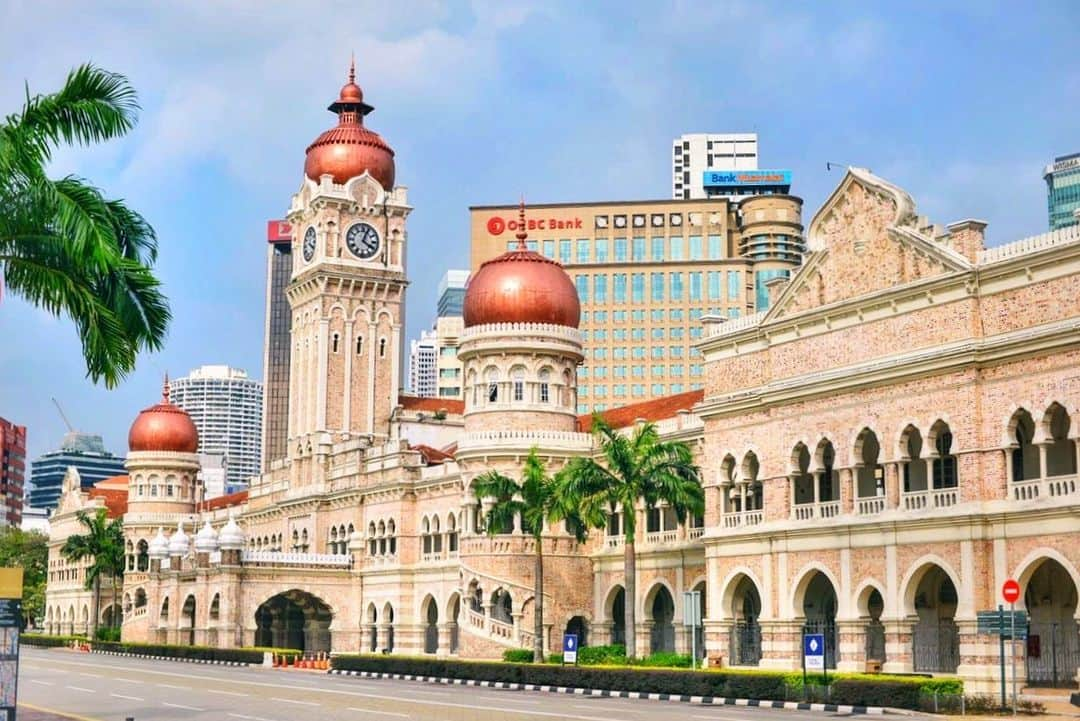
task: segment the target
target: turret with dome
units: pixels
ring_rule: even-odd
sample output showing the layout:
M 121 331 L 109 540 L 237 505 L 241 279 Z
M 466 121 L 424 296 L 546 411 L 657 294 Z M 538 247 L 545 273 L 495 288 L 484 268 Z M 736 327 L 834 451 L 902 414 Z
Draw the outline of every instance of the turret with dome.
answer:
M 200 466 L 197 453 L 199 446 L 198 430 L 187 412 L 169 401 L 169 377 L 165 376 L 161 401 L 139 412 L 129 431 L 129 452 L 124 465 L 129 472 L 128 493 L 128 510 L 155 513 L 167 512 L 188 513 L 193 512 L 199 496 L 195 478 Z

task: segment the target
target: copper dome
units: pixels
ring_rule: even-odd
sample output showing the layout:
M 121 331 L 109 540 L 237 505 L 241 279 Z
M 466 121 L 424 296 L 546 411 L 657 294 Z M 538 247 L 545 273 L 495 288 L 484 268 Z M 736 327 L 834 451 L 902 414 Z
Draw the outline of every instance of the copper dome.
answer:
M 470 279 L 465 293 L 463 313 L 465 327 L 494 323 L 545 323 L 578 328 L 580 321 L 580 303 L 575 286 L 560 264 L 538 253 L 526 249 L 524 231 L 519 231 L 517 248 L 484 263 Z M 524 229 L 524 208 L 522 204 L 520 226 Z
M 193 453 L 197 451 L 199 441 L 197 429 L 187 412 L 173 404 L 169 400 L 168 378 L 166 378 L 161 403 L 152 406 L 141 411 L 130 428 L 128 442 L 130 451 L 156 451 Z
M 379 135 L 363 126 L 363 117 L 372 111 L 373 107 L 363 102 L 363 91 L 355 82 L 355 69 L 351 65 L 348 81 L 342 88 L 338 99 L 327 108 L 338 114 L 339 122 L 337 126 L 324 132 L 306 149 L 305 174 L 313 180 L 318 181 L 322 174 L 331 174 L 334 183 L 342 184 L 366 171 L 388 191 L 394 187 L 395 173 L 394 152 Z

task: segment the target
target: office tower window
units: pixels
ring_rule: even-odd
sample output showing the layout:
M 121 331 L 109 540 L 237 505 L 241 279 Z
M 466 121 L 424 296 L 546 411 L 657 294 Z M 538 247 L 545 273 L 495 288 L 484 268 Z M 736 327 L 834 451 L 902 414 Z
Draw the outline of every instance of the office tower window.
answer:
M 595 261 L 598 263 L 603 263 L 608 261 L 608 242 L 606 238 L 597 238 L 595 241 Z
M 690 337 L 693 339 L 699 339 L 702 335 L 702 329 L 699 325 L 690 329 Z
M 632 240 L 632 261 L 639 262 L 646 260 L 646 239 L 642 236 L 635 236 Z
M 631 330 L 631 337 L 633 341 L 644 341 L 645 332 L 644 328 L 636 327 Z
M 682 321 L 683 317 L 683 309 L 671 309 L 669 312 L 669 320 L 674 321 Z
M 652 384 L 651 391 L 654 396 L 660 396 L 664 394 L 664 388 L 663 384 Z
M 579 369 L 578 374 L 579 378 L 588 378 L 590 375 L 591 369 L 587 366 L 582 365 Z
M 587 275 L 575 275 L 575 283 L 580 301 L 584 303 L 588 302 L 588 284 L 589 279 Z
M 616 347 L 613 351 L 613 360 L 626 360 L 626 347 Z
M 631 387 L 633 396 L 638 397 L 644 396 L 645 392 L 645 388 L 644 384 L 633 384 Z
M 655 359 L 663 359 L 665 355 L 665 351 L 664 347 L 660 346 L 654 346 L 651 353 L 651 357 Z
M 689 260 L 698 260 L 702 259 L 703 255 L 702 237 L 699 235 L 693 235 L 689 237 Z
M 645 367 L 642 365 L 637 365 L 632 368 L 632 376 L 635 378 L 643 378 L 645 374 Z
M 607 393 L 607 385 L 598 385 L 594 387 L 594 396 L 598 398 L 606 397 Z
M 644 273 L 634 273 L 632 276 L 632 303 L 644 303 L 644 294 L 645 277 Z
M 613 367 L 613 377 L 618 378 L 626 378 L 626 365 L 618 365 Z
M 701 357 L 701 353 L 700 350 L 694 347 L 691 347 L 689 352 L 691 358 Z
M 589 394 L 589 385 L 585 384 L 583 385 L 579 385 L 578 392 L 579 397 L 587 397 Z
M 681 383 L 675 383 L 671 385 L 671 393 L 676 394 L 684 392 L 684 385 Z
M 645 349 L 641 347 L 636 347 L 632 349 L 632 358 L 636 360 L 645 359 Z
M 728 300 L 739 300 L 739 284 L 740 286 L 739 272 L 729 270 L 727 273 L 727 280 Z
M 680 301 L 683 299 L 683 274 L 680 272 L 670 273 L 670 296 L 671 300 Z
M 740 309 L 736 307 L 728 308 L 727 314 L 729 318 L 736 318 L 740 316 Z
M 607 302 L 607 276 L 602 274 L 594 276 L 594 302 L 598 304 Z
M 613 322 L 620 323 L 626 322 L 627 318 L 627 312 L 623 310 L 612 311 L 612 316 Z
M 590 322 L 590 312 L 586 310 L 581 311 L 581 323 L 586 324 Z
M 683 346 L 670 346 L 669 350 L 669 354 L 671 358 L 678 359 L 683 357 Z
M 664 299 L 664 274 L 661 272 L 655 272 L 650 274 L 651 300 L 654 302 L 662 302 Z
M 670 328 L 670 339 L 683 339 L 685 330 L 682 326 L 678 327 L 674 327 Z
M 683 365 L 674 364 L 670 366 L 670 376 L 675 377 L 683 377 L 684 367 Z
M 702 273 L 699 271 L 691 271 L 689 274 L 689 297 L 690 301 L 694 302 L 702 300 Z
M 529 251 L 537 252 L 538 248 L 538 241 L 534 240 L 527 240 L 526 246 Z
M 721 299 L 721 290 L 720 271 L 709 271 L 707 276 L 708 292 L 708 299 L 712 301 Z
M 571 241 L 568 239 L 560 239 L 559 244 L 559 259 L 561 263 L 565 265 L 571 263 Z
M 608 314 L 607 311 L 594 311 L 593 314 L 595 324 L 601 324 L 606 323 Z
M 607 357 L 607 352 L 606 348 L 596 348 L 593 352 L 594 359 L 601 360 L 605 360 Z
M 673 261 L 680 261 L 684 260 L 684 239 L 680 236 L 672 236 L 670 239 L 670 259 Z
M 689 310 L 689 320 L 694 321 L 699 320 L 702 315 L 702 308 L 694 308 Z
M 779 277 L 789 277 L 790 273 L 789 269 L 774 269 L 768 270 L 758 271 L 754 273 L 756 310 L 766 310 L 769 304 L 767 283 L 772 280 Z
M 614 258 L 614 262 L 626 262 L 627 258 L 627 239 L 624 237 L 616 237 L 613 242 Z
M 590 331 L 586 329 L 581 331 L 582 339 L 587 342 L 590 340 L 591 335 L 591 331 Z
M 651 239 L 651 260 L 656 261 L 662 261 L 664 258 L 664 238 L 661 236 L 653 236 Z
M 723 258 L 722 236 L 718 235 L 708 235 L 708 258 L 714 260 Z
M 618 397 L 625 397 L 626 393 L 626 388 L 625 384 L 613 384 L 613 396 Z
M 664 336 L 664 328 L 653 328 L 651 332 L 651 336 L 653 340 L 662 340 Z
M 613 329 L 613 340 L 618 341 L 626 341 L 626 329 L 619 328 L 617 329 Z
M 702 374 L 702 366 L 699 364 L 691 364 L 690 367 L 690 377 L 700 377 Z
M 613 274 L 614 298 L 614 302 L 619 303 L 626 303 L 627 283 L 627 275 L 624 273 Z
M 594 378 L 607 378 L 607 367 L 597 367 Z M 616 350 L 621 350 L 617 348 Z
M 589 262 L 589 239 L 578 239 L 576 242 L 576 262 L 579 264 L 584 264 Z
M 555 241 L 550 239 L 545 239 L 543 242 L 543 255 L 548 258 L 553 259 L 555 258 Z
M 598 328 L 593 332 L 593 336 L 594 340 L 601 341 L 607 341 L 607 330 L 602 328 Z
M 655 377 L 663 377 L 665 373 L 665 366 L 661 364 L 655 364 L 651 366 L 651 375 Z
M 632 321 L 636 323 L 644 322 L 645 318 L 645 311 L 642 309 L 638 309 L 631 312 Z

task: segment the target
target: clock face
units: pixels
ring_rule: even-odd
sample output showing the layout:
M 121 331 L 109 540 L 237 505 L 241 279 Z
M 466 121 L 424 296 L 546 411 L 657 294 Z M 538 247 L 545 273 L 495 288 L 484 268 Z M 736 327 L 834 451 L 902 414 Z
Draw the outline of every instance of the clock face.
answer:
M 375 256 L 380 246 L 380 241 L 378 233 L 373 227 L 366 223 L 360 222 L 349 227 L 346 233 L 346 245 L 352 253 L 362 259 L 369 259 Z
M 313 226 L 309 226 L 306 231 L 304 236 L 302 249 L 304 260 L 310 262 L 314 256 L 316 245 L 316 232 Z

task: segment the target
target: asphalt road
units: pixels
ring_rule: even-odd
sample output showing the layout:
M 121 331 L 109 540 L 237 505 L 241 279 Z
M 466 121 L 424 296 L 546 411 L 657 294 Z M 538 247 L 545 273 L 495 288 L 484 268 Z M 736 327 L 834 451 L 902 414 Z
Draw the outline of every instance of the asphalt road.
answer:
M 557 718 L 572 721 L 643 721 L 647 719 L 710 721 L 816 721 L 841 714 L 737 707 L 717 707 L 644 700 L 581 697 L 543 693 L 441 685 L 410 681 L 378 680 L 333 676 L 318 672 L 226 667 L 84 654 L 58 649 L 23 648 L 20 669 L 19 702 L 31 708 L 70 714 L 85 721 L 165 721 L 199 719 L 219 721 L 295 721 L 302 718 L 323 721 L 393 721 L 400 718 L 421 721 L 550 721 Z

